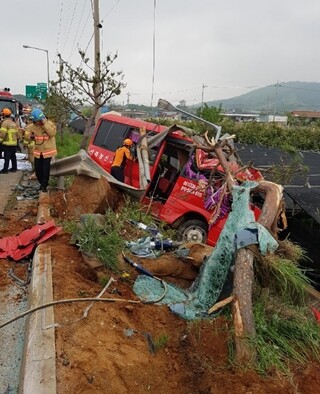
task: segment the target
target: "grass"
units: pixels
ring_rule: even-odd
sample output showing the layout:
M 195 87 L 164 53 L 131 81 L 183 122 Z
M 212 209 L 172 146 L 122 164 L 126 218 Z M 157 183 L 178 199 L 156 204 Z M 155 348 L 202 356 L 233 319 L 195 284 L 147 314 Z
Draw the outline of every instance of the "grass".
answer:
M 154 338 L 153 342 L 155 350 L 156 351 L 160 350 L 161 349 L 166 347 L 168 343 L 169 339 L 168 335 L 166 333 L 162 333 L 162 334 L 155 338 Z
M 57 151 L 58 151 L 57 157 L 58 159 L 66 157 L 71 156 L 79 152 L 80 148 L 80 144 L 82 139 L 82 135 L 75 133 L 70 132 L 68 129 L 64 129 L 62 133 L 57 133 L 56 136 Z
M 260 372 L 264 373 L 269 371 L 276 370 L 286 374 L 290 374 L 290 363 L 305 364 L 312 356 L 319 360 L 320 358 L 320 335 L 319 326 L 314 320 L 310 310 L 306 307 L 302 307 L 290 305 L 284 307 L 283 303 L 279 303 L 276 298 L 269 295 L 267 298 L 256 300 L 254 307 L 254 314 L 256 326 L 256 338 L 250 341 L 252 347 L 257 350 L 258 360 L 256 368 Z
M 260 256 L 255 265 L 256 277 L 261 286 L 265 288 L 266 287 L 277 292 L 279 297 L 283 300 L 284 303 L 292 303 L 305 304 L 306 288 L 311 282 L 306 276 L 304 271 L 299 267 L 298 262 L 301 260 L 306 258 L 306 252 L 299 246 L 287 240 L 279 242 L 279 248 L 275 254 L 269 254 L 265 256 Z
M 117 272 L 118 264 L 117 258 L 124 246 L 124 241 L 118 231 L 118 226 L 114 226 L 107 224 L 102 228 L 97 225 L 93 216 L 88 216 L 84 222 L 75 226 L 71 224 L 65 226 L 66 231 L 72 232 L 72 241 L 78 246 L 80 251 L 98 257 L 106 267 Z
M 80 251 L 96 257 L 100 259 L 106 267 L 116 272 L 118 271 L 118 256 L 124 248 L 126 239 L 131 239 L 134 232 L 134 227 L 129 224 L 129 220 L 141 221 L 150 226 L 154 225 L 152 217 L 143 212 L 139 203 L 126 199 L 124 204 L 118 212 L 108 209 L 103 216 L 103 223 L 98 224 L 94 215 L 87 215 L 84 221 L 80 223 L 72 222 L 66 222 L 62 225 L 66 231 L 72 234 L 71 242 L 77 245 Z M 140 231 L 135 230 L 138 239 Z
M 306 303 L 306 287 L 310 282 L 298 265 L 298 261 L 305 258 L 305 251 L 297 245 L 289 241 L 279 241 L 279 247 L 276 253 L 258 258 L 255 262 L 255 280 L 253 296 L 253 309 L 256 332 L 255 338 L 248 338 L 248 344 L 257 353 L 257 361 L 255 367 L 258 372 L 264 374 L 271 372 L 281 373 L 290 376 L 294 365 L 304 365 L 311 359 L 320 360 L 320 326 L 315 320 L 311 310 Z M 234 344 L 229 342 L 230 360 L 234 359 Z

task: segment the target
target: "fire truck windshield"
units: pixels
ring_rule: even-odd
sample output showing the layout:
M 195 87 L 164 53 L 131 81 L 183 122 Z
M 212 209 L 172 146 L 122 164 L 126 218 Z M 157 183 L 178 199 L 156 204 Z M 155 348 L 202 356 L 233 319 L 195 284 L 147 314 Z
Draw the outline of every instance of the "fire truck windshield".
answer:
M 17 112 L 16 101 L 13 100 L 9 98 L 1 98 L 0 96 L 0 111 L 1 113 L 3 109 L 6 108 L 10 109 L 14 115 L 17 115 Z

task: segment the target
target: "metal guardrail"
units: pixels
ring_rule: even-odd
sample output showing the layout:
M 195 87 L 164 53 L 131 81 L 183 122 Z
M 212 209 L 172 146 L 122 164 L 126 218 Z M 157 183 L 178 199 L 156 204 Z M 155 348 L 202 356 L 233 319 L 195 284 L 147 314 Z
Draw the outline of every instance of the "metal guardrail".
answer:
M 50 175 L 58 177 L 58 184 L 62 185 L 63 183 L 60 178 L 69 175 L 85 175 L 99 180 L 102 176 L 106 178 L 108 182 L 113 184 L 125 192 L 137 198 L 141 197 L 145 191 L 144 189 L 138 189 L 131 186 L 118 181 L 106 171 L 102 168 L 96 163 L 92 160 L 85 150 L 80 150 L 77 154 L 64 158 L 56 160 L 51 164 Z

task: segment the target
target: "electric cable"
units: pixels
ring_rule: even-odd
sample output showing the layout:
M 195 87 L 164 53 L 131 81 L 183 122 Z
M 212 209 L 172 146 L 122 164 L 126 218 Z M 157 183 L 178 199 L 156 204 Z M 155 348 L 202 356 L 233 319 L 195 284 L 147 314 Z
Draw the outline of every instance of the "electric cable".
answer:
M 153 57 L 152 76 L 152 80 L 151 99 L 151 103 L 150 105 L 152 109 L 154 95 L 154 91 L 155 75 L 155 64 L 156 58 L 155 60 L 156 54 L 156 11 L 156 0 L 154 0 L 153 20 Z
M 54 301 L 46 303 L 30 309 L 20 314 L 1 324 L 0 325 L 0 329 L 22 318 L 39 310 L 54 306 L 61 304 L 75 303 L 82 302 L 124 302 L 136 304 L 143 304 L 143 302 L 139 300 L 135 301 L 136 300 L 132 300 L 113 298 L 94 298 L 90 297 L 92 298 L 85 298 L 67 299 Z
M 117 0 L 116 2 L 107 14 L 101 19 L 101 23 L 104 22 L 104 19 L 109 16 L 109 15 L 113 10 L 119 2 L 121 0 Z
M 60 15 L 58 27 L 57 41 L 56 46 L 56 51 L 58 54 L 59 42 L 60 44 L 61 27 L 62 22 L 63 8 L 63 0 L 61 1 L 60 14 Z
M 78 1 L 76 0 L 74 6 L 71 18 L 71 23 L 70 21 L 68 32 L 67 30 L 67 35 L 65 39 L 63 48 L 61 52 L 61 54 L 64 50 L 68 41 L 69 36 L 71 28 L 72 27 L 75 13 L 75 9 L 76 11 Z
M 80 20 L 79 20 L 76 32 L 72 45 L 71 49 L 71 53 L 67 61 L 69 61 L 73 54 L 76 47 L 76 42 L 77 38 L 80 28 L 83 17 L 86 4 L 86 0 L 83 0 L 83 4 L 80 16 Z

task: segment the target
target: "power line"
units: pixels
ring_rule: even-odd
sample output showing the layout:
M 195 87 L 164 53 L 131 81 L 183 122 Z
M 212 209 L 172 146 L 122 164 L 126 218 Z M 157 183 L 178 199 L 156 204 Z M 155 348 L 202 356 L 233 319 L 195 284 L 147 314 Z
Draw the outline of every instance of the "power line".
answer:
M 69 27 L 65 41 L 63 48 L 61 52 L 61 54 L 64 50 L 68 41 L 69 36 L 72 24 L 73 24 L 74 17 L 76 8 L 77 8 L 77 1 L 75 1 L 75 3 L 72 14 L 71 19 L 71 23 L 70 21 Z
M 60 15 L 58 27 L 57 41 L 56 46 L 56 51 L 58 54 L 58 50 L 60 41 L 61 27 L 62 22 L 63 8 L 63 0 L 61 1 L 60 14 Z
M 80 16 L 80 21 L 79 19 L 78 25 L 74 39 L 72 45 L 71 49 L 71 53 L 68 59 L 68 61 L 69 61 L 73 54 L 76 47 L 76 42 L 77 38 L 80 28 L 84 13 L 85 6 L 86 4 L 86 0 L 83 0 L 83 4 L 82 9 Z
M 91 15 L 88 11 L 88 14 L 85 22 L 81 33 L 78 40 L 78 45 L 79 47 L 79 43 L 84 32 L 88 22 Z
M 104 19 L 109 16 L 109 15 L 117 5 L 118 4 L 120 0 L 117 0 L 116 2 L 110 10 L 101 20 L 101 22 L 104 22 Z
M 156 52 L 155 54 L 156 48 L 156 0 L 154 0 L 154 4 L 153 21 L 153 57 L 152 76 L 152 80 L 151 99 L 151 106 L 150 104 L 151 108 L 153 104 L 154 91 L 155 73 L 155 64 L 156 58 L 155 60 Z

